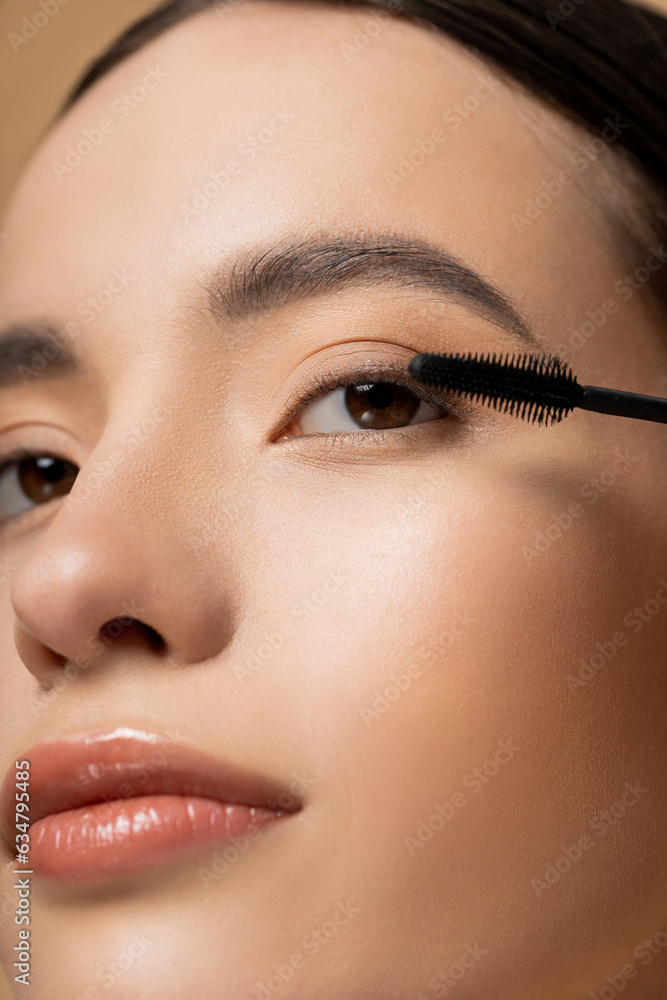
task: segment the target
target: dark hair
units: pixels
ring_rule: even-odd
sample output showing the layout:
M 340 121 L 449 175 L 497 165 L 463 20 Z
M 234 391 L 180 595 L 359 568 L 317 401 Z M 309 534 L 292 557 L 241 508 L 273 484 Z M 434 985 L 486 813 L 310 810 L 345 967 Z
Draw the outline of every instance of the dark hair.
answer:
M 622 0 L 325 0 L 341 7 L 381 7 L 441 31 L 463 44 L 479 58 L 532 93 L 567 118 L 597 135 L 612 120 L 620 124 L 613 147 L 613 160 L 620 172 L 628 202 L 619 223 L 635 252 L 646 252 L 650 240 L 667 241 L 667 131 L 664 120 L 667 107 L 667 18 L 650 9 Z M 65 112 L 101 77 L 158 35 L 198 12 L 235 6 L 240 0 L 168 0 L 130 27 L 87 71 L 70 95 L 61 113 Z M 658 273 L 651 281 L 652 291 L 667 305 L 667 274 Z

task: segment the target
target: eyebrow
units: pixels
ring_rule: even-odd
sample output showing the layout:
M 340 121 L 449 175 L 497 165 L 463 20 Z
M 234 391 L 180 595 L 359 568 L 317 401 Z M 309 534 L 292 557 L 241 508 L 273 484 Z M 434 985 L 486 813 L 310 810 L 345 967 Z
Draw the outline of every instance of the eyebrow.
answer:
M 501 327 L 521 344 L 539 347 L 537 339 L 510 299 L 490 281 L 441 248 L 421 240 L 396 236 L 344 237 L 323 235 L 299 242 L 251 250 L 235 260 L 230 267 L 220 269 L 204 283 L 210 310 L 219 323 L 229 324 L 300 301 L 334 294 L 350 287 L 423 288 L 442 298 L 459 301 L 489 321 Z
M 42 324 L 31 326 L 12 324 L 0 333 L 0 389 L 19 384 L 30 385 L 35 378 L 62 378 L 81 373 L 83 366 L 72 350 L 67 346 L 64 336 L 53 326 Z
M 254 315 L 263 314 L 296 302 L 334 294 L 348 288 L 392 287 L 425 289 L 439 297 L 460 302 L 511 335 L 521 345 L 536 348 L 541 345 L 510 299 L 489 280 L 440 248 L 421 240 L 391 236 L 350 237 L 320 236 L 303 241 L 247 250 L 230 264 L 216 270 L 203 284 L 211 312 L 220 324 L 237 323 Z M 0 333 L 0 388 L 31 383 L 34 378 L 63 378 L 82 373 L 83 365 L 55 326 L 12 324 Z

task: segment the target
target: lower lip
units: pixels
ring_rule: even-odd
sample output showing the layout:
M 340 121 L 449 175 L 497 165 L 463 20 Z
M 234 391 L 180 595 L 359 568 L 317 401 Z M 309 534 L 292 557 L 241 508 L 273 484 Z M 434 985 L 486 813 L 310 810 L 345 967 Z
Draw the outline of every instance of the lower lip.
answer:
M 200 797 L 169 795 L 155 795 L 95 804 L 46 816 L 30 827 L 30 862 L 36 873 L 60 879 L 98 878 L 152 867 L 176 861 L 198 851 L 209 842 L 221 842 L 260 831 L 277 820 L 280 815 L 272 810 L 238 804 L 227 804 Z

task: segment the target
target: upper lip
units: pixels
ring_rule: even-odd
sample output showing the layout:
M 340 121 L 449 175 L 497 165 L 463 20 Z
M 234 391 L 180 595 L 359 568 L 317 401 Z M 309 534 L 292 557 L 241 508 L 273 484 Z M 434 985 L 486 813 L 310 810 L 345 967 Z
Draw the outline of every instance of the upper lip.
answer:
M 168 794 L 198 796 L 230 804 L 235 803 L 272 810 L 277 813 L 298 811 L 302 803 L 282 785 L 263 775 L 245 770 L 157 734 L 138 730 L 118 729 L 108 733 L 87 734 L 37 743 L 16 760 L 29 760 L 29 823 L 33 824 L 47 815 L 98 803 L 141 796 Z M 14 767 L 6 775 L 0 790 L 0 821 L 3 836 L 13 848 L 17 781 Z

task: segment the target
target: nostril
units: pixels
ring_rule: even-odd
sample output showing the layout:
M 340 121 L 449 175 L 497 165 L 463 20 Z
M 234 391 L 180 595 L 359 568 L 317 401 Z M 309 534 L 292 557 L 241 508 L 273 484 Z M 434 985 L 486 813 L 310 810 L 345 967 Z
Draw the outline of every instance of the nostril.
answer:
M 60 669 L 68 663 L 67 657 L 44 645 L 30 630 L 23 622 L 16 618 L 14 624 L 14 642 L 17 653 L 25 665 L 42 684 L 46 684 L 48 678 L 52 675 L 54 668 Z
M 99 632 L 100 638 L 105 642 L 118 640 L 121 636 L 133 638 L 137 637 L 147 642 L 151 649 L 156 652 L 163 652 L 166 648 L 166 644 L 163 638 L 156 630 L 134 618 L 124 616 L 112 619 L 103 625 Z

